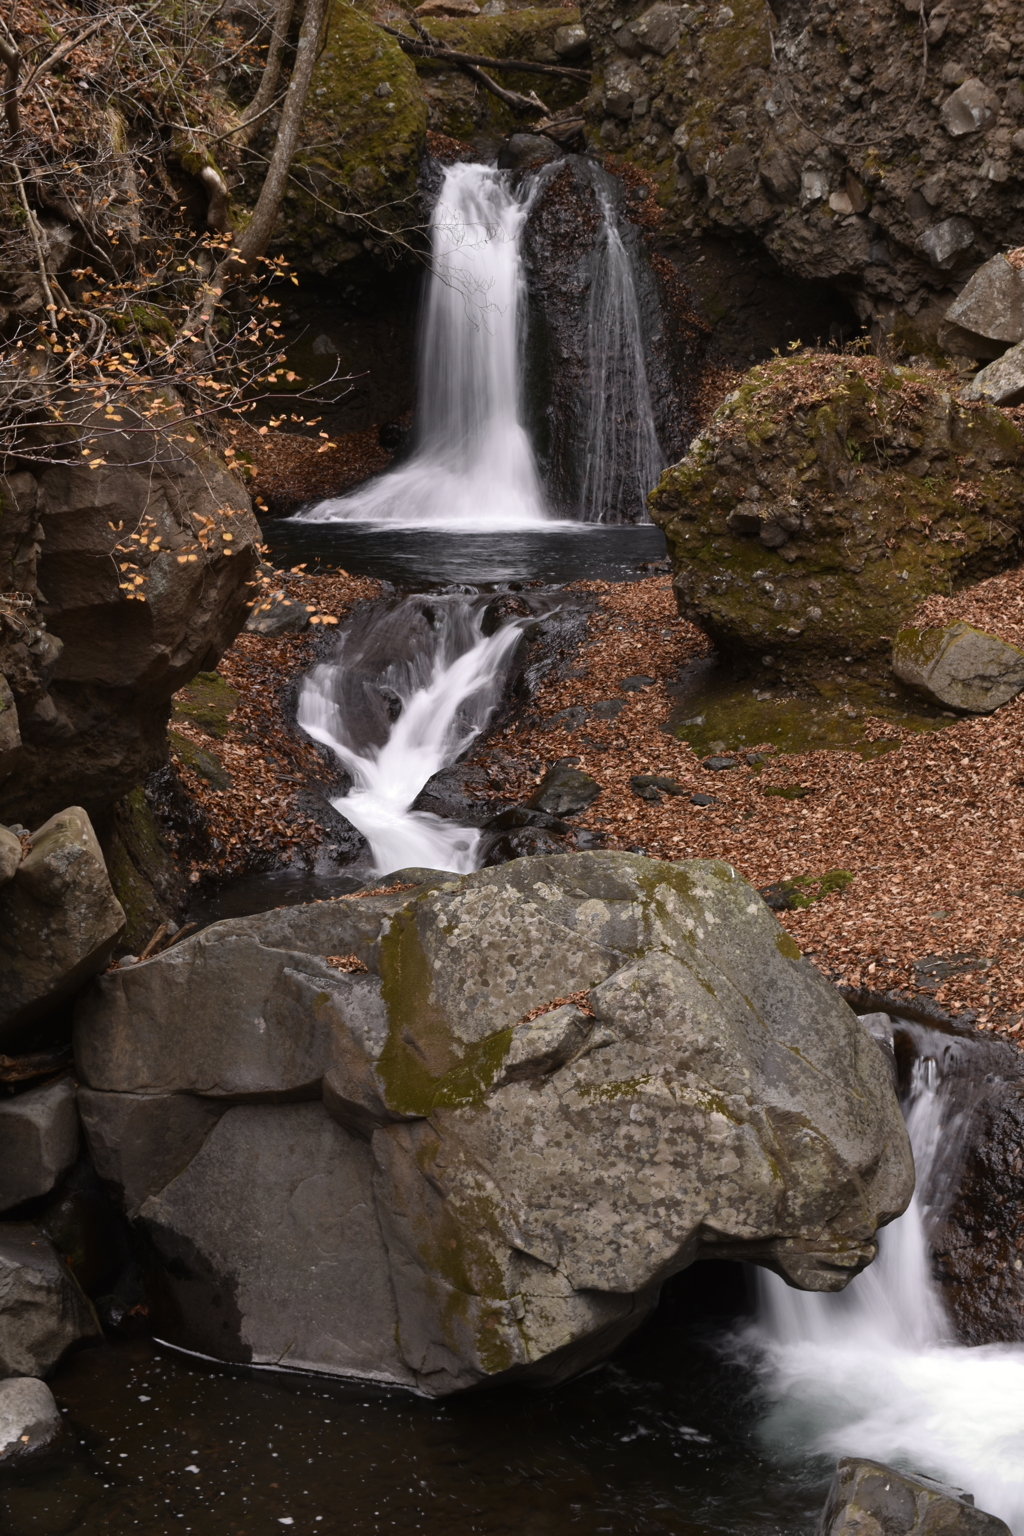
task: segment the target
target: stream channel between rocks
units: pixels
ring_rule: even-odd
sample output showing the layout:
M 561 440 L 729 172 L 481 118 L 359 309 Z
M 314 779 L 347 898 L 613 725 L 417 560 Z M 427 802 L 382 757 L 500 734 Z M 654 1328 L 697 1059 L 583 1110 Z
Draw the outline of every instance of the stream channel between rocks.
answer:
M 957 1343 L 932 1271 L 931 1235 L 955 1193 L 971 1121 L 996 1075 L 967 1041 L 902 1021 L 897 1026 L 904 1104 L 918 1169 L 918 1193 L 908 1212 L 882 1234 L 881 1257 L 840 1296 L 804 1294 L 738 1263 L 699 1263 L 667 1283 L 657 1312 L 610 1361 L 554 1391 L 485 1391 L 437 1403 L 400 1391 L 264 1369 L 229 1368 L 168 1350 L 143 1333 L 71 1355 L 51 1382 L 74 1445 L 54 1466 L 7 1482 L 0 1493 L 3 1530 L 11 1536 L 140 1532 L 248 1536 L 275 1531 L 474 1533 L 676 1533 L 680 1536 L 799 1536 L 814 1529 L 838 1454 L 866 1454 L 961 1485 L 1024 1536 L 1024 1346 L 1008 1342 L 969 1349 Z M 358 491 L 266 529 L 275 557 L 377 576 L 398 589 L 339 636 L 335 654 L 312 669 L 299 693 L 298 724 L 339 763 L 338 809 L 369 839 L 374 876 L 415 864 L 466 872 L 483 862 L 484 834 L 412 807 L 425 782 L 487 730 L 524 617 L 488 623 L 494 594 L 528 584 L 532 615 L 559 607 L 559 585 L 584 577 L 625 580 L 664 553 L 662 534 L 642 522 L 642 495 L 663 464 L 645 369 L 640 290 L 599 172 L 591 167 L 602 223 L 584 328 L 591 357 L 589 397 L 574 402 L 574 432 L 598 434 L 603 452 L 587 455 L 578 504 L 554 516 L 546 487 L 575 483 L 564 463 L 541 474 L 523 412 L 523 276 L 518 241 L 532 195 L 488 167 L 456 166 L 446 176 L 435 219 L 435 273 L 424 323 L 418 432 L 408 459 Z M 277 879 L 238 895 L 237 912 L 325 894 L 321 884 Z M 617 524 L 595 523 L 611 507 Z

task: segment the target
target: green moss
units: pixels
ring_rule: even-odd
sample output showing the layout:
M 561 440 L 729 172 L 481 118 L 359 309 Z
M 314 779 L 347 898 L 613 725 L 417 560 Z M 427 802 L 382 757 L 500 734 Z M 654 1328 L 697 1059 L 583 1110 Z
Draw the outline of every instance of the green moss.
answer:
M 637 1097 L 645 1085 L 653 1081 L 653 1074 L 646 1074 L 625 1080 L 581 1086 L 577 1090 L 581 1098 L 589 1101 L 602 1102 L 610 1102 L 620 1099 Z
M 812 792 L 802 785 L 777 786 L 771 785 L 762 787 L 761 794 L 767 797 L 777 797 L 792 801 L 804 798 Z
M 174 695 L 172 703 L 172 718 L 184 720 L 199 726 L 210 735 L 222 739 L 227 735 L 231 716 L 238 702 L 239 694 L 215 671 L 197 673 L 193 680 Z
M 775 942 L 778 952 L 785 958 L 792 960 L 798 960 L 802 957 L 799 947 L 789 934 L 781 930 L 776 936 Z
M 786 907 L 791 910 L 807 909 L 831 894 L 842 894 L 855 878 L 853 873 L 839 869 L 834 869 L 819 875 L 805 875 L 782 880 L 771 887 L 772 892 L 786 899 Z
M 167 733 L 170 748 L 180 762 L 203 778 L 216 790 L 223 790 L 230 787 L 232 780 L 220 760 L 212 753 L 199 748 L 190 740 L 171 730 Z
M 302 145 L 292 168 L 292 182 L 283 207 L 274 242 L 288 254 L 292 250 L 306 265 L 314 252 L 322 265 L 348 259 L 363 249 L 364 239 L 375 245 L 419 222 L 415 201 L 417 172 L 425 143 L 427 111 L 414 65 L 394 41 L 347 0 L 337 0 L 331 10 L 328 34 L 312 80 L 302 127 Z
M 103 832 L 103 851 L 113 890 L 125 913 L 126 927 L 119 946 L 121 952 L 139 953 L 159 926 L 171 913 L 172 902 L 167 899 L 178 881 L 173 859 L 161 839 L 158 824 L 142 788 L 138 787 L 116 803 L 111 816 L 111 825 Z

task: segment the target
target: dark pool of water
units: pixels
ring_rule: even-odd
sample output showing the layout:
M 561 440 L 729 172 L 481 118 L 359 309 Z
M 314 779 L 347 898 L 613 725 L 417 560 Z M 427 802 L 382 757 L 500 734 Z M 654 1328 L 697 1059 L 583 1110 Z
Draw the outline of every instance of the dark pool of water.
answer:
M 583 524 L 544 531 L 477 532 L 386 529 L 378 525 L 307 523 L 289 519 L 272 519 L 261 524 L 273 563 L 286 568 L 305 562 L 311 572 L 328 572 L 339 567 L 353 574 L 370 576 L 415 590 L 452 584 L 487 585 L 534 580 L 560 584 L 580 579 L 619 581 L 635 580 L 651 573 L 643 566 L 665 559 L 665 536 L 654 525 L 615 527 Z
M 361 888 L 368 877 L 368 872 L 325 876 L 301 868 L 294 870 L 278 870 L 251 873 L 204 893 L 192 902 L 185 920 L 200 927 L 226 919 L 242 917 L 278 908 L 347 895 Z
M 160 1351 L 147 1339 L 83 1350 L 65 1363 L 52 1385 L 77 1443 L 77 1452 L 60 1467 L 0 1488 L 0 1527 L 7 1536 L 192 1533 L 196 1536 L 259 1536 L 282 1532 L 327 1533 L 553 1536 L 574 1531 L 622 1536 L 809 1536 L 823 1503 L 831 1468 L 820 1462 L 801 1467 L 775 1465 L 756 1442 L 757 1392 L 753 1371 L 721 1355 L 722 1324 L 705 1313 L 734 1287 L 733 1266 L 699 1265 L 675 1287 L 656 1316 L 608 1365 L 553 1392 L 491 1391 L 440 1403 L 308 1377 L 224 1373 Z

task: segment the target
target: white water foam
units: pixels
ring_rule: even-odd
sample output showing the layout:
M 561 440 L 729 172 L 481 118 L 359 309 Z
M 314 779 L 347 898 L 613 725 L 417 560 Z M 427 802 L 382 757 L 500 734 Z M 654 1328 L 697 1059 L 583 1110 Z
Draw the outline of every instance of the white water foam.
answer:
M 508 173 L 480 164 L 454 164 L 447 171 L 431 221 L 432 260 L 420 354 L 416 447 L 409 461 L 342 498 L 331 498 L 299 514 L 302 521 L 383 523 L 395 527 L 503 529 L 566 525 L 548 521 L 535 458 L 522 418 L 521 316 L 525 290 L 518 238 L 530 207 L 530 190 L 518 195 Z
M 521 625 L 512 621 L 488 636 L 483 633 L 483 606 L 461 596 L 430 599 L 432 645 L 418 648 L 408 661 L 390 664 L 366 687 L 385 692 L 401 709 L 382 743 L 358 741 L 358 729 L 337 685 L 347 669 L 346 636 L 335 661 L 316 665 L 304 680 L 297 713 L 299 727 L 334 752 L 353 778 L 352 790 L 331 802 L 368 839 L 377 876 L 410 866 L 469 873 L 477 867 L 480 831 L 410 808 L 429 777 L 457 759 L 486 726 L 496 704 L 505 665 L 519 637 Z M 410 599 L 388 614 L 388 633 L 398 635 L 406 608 L 411 612 L 421 599 Z
M 603 224 L 595 251 L 595 265 L 588 310 L 589 389 L 588 450 L 581 500 L 581 517 L 588 522 L 627 521 L 657 482 L 666 462 L 657 438 L 646 367 L 644 341 L 631 260 L 622 239 L 616 214 L 609 192 L 601 187 L 597 193 Z
M 950 1171 L 950 1159 L 942 1154 L 958 1131 L 946 1087 L 933 1060 L 919 1060 L 906 1116 L 918 1174 L 918 1192 L 907 1212 L 881 1234 L 879 1258 L 842 1293 L 822 1295 L 795 1291 L 774 1275 L 759 1273 L 760 1319 L 752 1339 L 762 1353 L 764 1380 L 772 1406 L 759 1431 L 766 1443 L 782 1454 L 802 1456 L 810 1449 L 835 1455 L 863 1456 L 927 1474 L 972 1493 L 978 1507 L 1002 1518 L 1017 1536 L 1024 1536 L 1024 1346 L 998 1344 L 972 1348 L 956 1345 L 932 1277 L 927 1231 L 930 1206 L 942 1196 L 941 1181 Z

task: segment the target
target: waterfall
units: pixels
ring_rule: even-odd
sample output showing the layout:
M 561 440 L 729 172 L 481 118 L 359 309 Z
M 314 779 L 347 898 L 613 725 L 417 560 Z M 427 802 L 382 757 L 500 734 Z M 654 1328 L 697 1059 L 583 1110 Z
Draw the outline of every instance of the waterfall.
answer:
M 520 196 L 508 173 L 478 164 L 455 164 L 448 169 L 431 220 L 431 267 L 421 336 L 415 449 L 409 461 L 346 496 L 326 500 L 298 515 L 305 521 L 382 523 L 395 527 L 501 529 L 534 527 L 545 520 L 545 507 L 533 451 L 522 418 L 521 316 L 525 294 L 518 238 L 530 205 L 531 182 Z
M 596 191 L 601 214 L 601 228 L 596 246 L 587 317 L 587 343 L 589 363 L 585 469 L 580 501 L 580 516 L 586 522 L 614 522 L 635 520 L 639 501 L 641 519 L 646 520 L 645 499 L 666 464 L 656 434 L 632 260 L 625 247 L 609 190 L 599 184 Z
M 1024 1536 L 1024 1345 L 997 1344 L 970 1348 L 956 1344 L 932 1276 L 928 1225 L 955 1175 L 965 1115 L 952 1090 L 954 1082 L 932 1055 L 918 1058 L 905 1111 L 917 1172 L 917 1191 L 907 1212 L 881 1234 L 879 1258 L 841 1294 L 797 1293 L 772 1274 L 759 1276 L 759 1324 L 749 1339 L 761 1352 L 763 1382 L 772 1405 L 759 1431 L 766 1443 L 782 1454 L 804 1456 L 809 1448 L 833 1455 L 860 1455 L 931 1475 L 973 1493 L 977 1506 L 1004 1519 L 1017 1536 Z
M 304 680 L 298 707 L 298 723 L 306 733 L 332 750 L 352 777 L 352 789 L 331 802 L 369 840 L 376 875 L 416 866 L 466 873 L 476 868 L 479 831 L 410 808 L 429 777 L 458 758 L 486 726 L 497 702 L 505 667 L 520 635 L 521 624 L 513 620 L 490 635 L 484 633 L 485 602 L 458 595 L 407 598 L 391 608 L 381 604 L 341 638 L 333 661 L 316 665 Z

